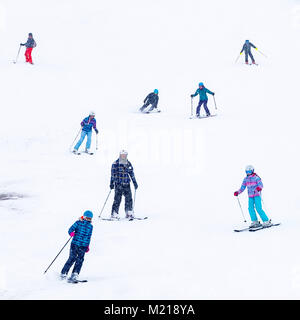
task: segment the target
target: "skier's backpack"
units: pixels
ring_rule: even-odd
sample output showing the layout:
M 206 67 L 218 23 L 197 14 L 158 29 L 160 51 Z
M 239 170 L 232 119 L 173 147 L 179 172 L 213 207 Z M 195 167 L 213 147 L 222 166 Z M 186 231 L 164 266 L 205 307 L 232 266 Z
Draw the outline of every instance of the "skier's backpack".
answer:
M 35 39 L 34 42 L 33 47 L 34 49 L 37 45 Z

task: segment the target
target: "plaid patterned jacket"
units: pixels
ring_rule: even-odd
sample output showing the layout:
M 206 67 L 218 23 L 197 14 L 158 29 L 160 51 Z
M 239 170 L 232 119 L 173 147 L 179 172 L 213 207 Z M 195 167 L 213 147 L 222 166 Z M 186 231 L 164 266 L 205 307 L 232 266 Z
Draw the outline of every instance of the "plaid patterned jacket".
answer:
M 122 185 L 129 185 L 130 183 L 130 178 L 136 187 L 137 183 L 134 174 L 133 168 L 130 162 L 128 160 L 126 165 L 124 164 L 120 164 L 119 159 L 112 164 L 111 173 L 111 184 L 114 184 L 115 186 Z

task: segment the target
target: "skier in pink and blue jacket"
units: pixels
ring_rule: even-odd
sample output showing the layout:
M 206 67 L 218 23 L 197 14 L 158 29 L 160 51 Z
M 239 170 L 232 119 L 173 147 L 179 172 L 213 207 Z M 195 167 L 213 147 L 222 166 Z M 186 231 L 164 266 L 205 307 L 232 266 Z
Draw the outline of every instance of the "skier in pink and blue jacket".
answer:
M 256 210 L 263 222 L 263 226 L 267 226 L 272 223 L 262 208 L 261 197 L 261 192 L 263 188 L 263 184 L 261 179 L 254 171 L 254 167 L 250 165 L 245 169 L 247 175 L 244 179 L 240 189 L 234 192 L 234 196 L 237 196 L 243 192 L 247 186 L 249 200 L 248 204 L 248 208 L 250 216 L 252 222 L 250 227 L 256 227 L 260 225 L 260 224 L 257 218 Z

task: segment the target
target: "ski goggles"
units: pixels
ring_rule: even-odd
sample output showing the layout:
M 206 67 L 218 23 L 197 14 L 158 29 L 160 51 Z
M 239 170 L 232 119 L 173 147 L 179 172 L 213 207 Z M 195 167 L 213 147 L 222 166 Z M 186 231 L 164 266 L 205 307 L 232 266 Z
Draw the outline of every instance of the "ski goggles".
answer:
M 253 173 L 253 171 L 246 171 L 246 174 L 249 175 Z

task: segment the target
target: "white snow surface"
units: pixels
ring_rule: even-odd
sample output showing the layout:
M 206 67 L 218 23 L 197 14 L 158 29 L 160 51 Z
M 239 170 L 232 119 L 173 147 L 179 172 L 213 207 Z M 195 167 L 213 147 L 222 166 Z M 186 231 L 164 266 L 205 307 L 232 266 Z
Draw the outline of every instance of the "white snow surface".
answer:
M 172 0 L 85 1 L 81 0 L 2 0 L 0 4 L 0 18 L 1 53 L 0 58 L 1 114 L 0 137 L 1 159 L 1 194 L 11 193 L 22 195 L 20 199 L 0 200 L 0 253 L 0 299 L 300 299 L 299 212 L 299 101 L 298 94 L 300 11 L 300 1 L 258 0 L 249 2 L 237 0 Z M 111 165 L 122 148 L 128 150 L 139 187 L 136 194 L 135 215 L 148 216 L 148 220 L 128 222 L 105 222 L 97 218 L 109 191 Z M 234 233 L 233 228 L 245 226 L 237 200 L 232 194 L 240 187 L 247 164 L 252 164 L 264 182 L 263 205 L 268 216 L 275 222 L 282 222 L 281 226 L 253 233 Z M 94 212 L 92 240 L 80 274 L 88 283 L 71 285 L 57 278 L 69 254 L 69 244 L 44 276 L 44 271 L 68 239 L 68 229 L 86 209 Z M 69 149 L 80 127 L 80 123 L 90 110 L 95 110 L 99 136 L 99 148 L 94 156 L 85 155 L 74 156 Z M 217 112 L 217 117 L 200 120 L 190 120 L 191 95 L 201 81 L 216 94 L 217 111 L 210 95 L 208 105 L 212 113 Z M 144 115 L 137 112 L 147 94 L 159 88 L 161 114 Z M 20 43 L 26 41 L 28 32 L 33 33 L 37 46 L 33 51 L 34 66 L 25 63 L 23 46 L 17 64 L 13 64 Z M 253 49 L 258 66 L 245 66 L 242 57 L 235 63 L 245 39 L 251 40 L 266 57 Z M 248 223 L 247 196 L 246 191 L 239 197 Z M 111 194 L 102 216 L 109 217 L 113 198 Z M 123 201 L 119 213 L 124 216 Z M 91 149 L 95 149 L 95 133 Z

